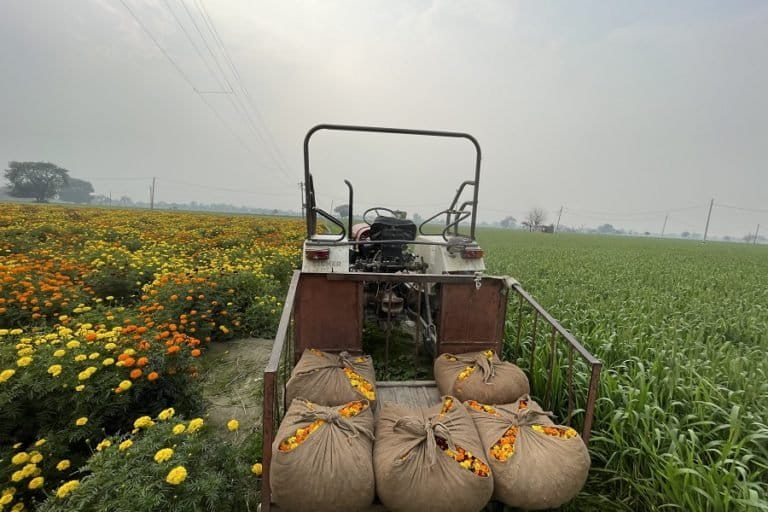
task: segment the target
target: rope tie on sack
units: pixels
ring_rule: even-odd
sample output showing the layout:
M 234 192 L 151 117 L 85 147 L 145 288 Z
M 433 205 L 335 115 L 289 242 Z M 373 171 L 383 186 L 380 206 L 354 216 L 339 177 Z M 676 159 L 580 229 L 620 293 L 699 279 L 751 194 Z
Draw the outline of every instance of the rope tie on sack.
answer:
M 306 410 L 301 413 L 301 420 L 308 421 L 323 420 L 327 423 L 334 425 L 347 435 L 347 437 L 352 438 L 356 437 L 360 434 L 373 440 L 375 435 L 368 429 L 353 422 L 349 418 L 342 416 L 336 408 L 321 406 L 313 404 L 314 409 L 310 409 Z
M 492 384 L 491 380 L 495 377 L 495 368 L 498 364 L 494 360 L 487 357 L 481 352 L 473 357 L 457 356 L 457 359 L 464 364 L 469 365 L 473 365 L 479 368 L 483 376 L 483 380 L 484 384 Z
M 417 444 L 426 441 L 428 464 L 430 468 L 436 463 L 437 445 L 436 436 L 444 439 L 448 444 L 449 449 L 456 451 L 456 447 L 452 439 L 451 433 L 446 425 L 437 419 L 432 418 L 425 420 L 409 416 L 407 416 L 397 420 L 393 428 L 402 430 L 412 434 L 420 438 Z

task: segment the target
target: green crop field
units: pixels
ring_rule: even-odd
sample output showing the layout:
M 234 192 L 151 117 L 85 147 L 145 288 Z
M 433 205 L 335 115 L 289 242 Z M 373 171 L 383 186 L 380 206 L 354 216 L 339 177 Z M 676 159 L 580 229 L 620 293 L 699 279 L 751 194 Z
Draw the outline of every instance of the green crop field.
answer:
M 593 468 L 587 487 L 572 508 L 578 510 L 768 510 L 768 248 L 736 244 L 577 235 L 545 235 L 487 229 L 479 234 L 489 272 L 513 276 L 604 363 L 591 445 Z M 535 394 L 541 394 L 543 379 L 531 376 Z M 515 348 L 508 328 L 508 349 L 514 359 Z M 510 319 L 516 318 L 516 308 L 510 306 Z M 584 390 L 584 376 L 576 382 Z

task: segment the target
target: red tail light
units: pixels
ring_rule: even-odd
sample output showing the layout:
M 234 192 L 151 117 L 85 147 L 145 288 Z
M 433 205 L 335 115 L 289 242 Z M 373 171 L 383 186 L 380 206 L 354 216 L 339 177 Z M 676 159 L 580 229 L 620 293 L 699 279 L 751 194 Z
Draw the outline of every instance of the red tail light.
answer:
M 484 251 L 478 247 L 472 248 L 465 248 L 461 254 L 463 259 L 481 259 L 484 255 Z
M 308 260 L 317 261 L 324 260 L 328 260 L 330 256 L 330 248 L 305 248 L 305 256 Z

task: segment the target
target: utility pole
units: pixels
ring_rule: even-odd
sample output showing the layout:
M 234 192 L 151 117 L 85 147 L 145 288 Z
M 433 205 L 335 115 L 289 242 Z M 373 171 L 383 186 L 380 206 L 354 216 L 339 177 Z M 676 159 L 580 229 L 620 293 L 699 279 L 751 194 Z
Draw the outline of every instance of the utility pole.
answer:
M 110 190 L 109 192 L 109 207 L 113 206 L 112 205 L 112 195 Z
M 150 190 L 150 210 L 153 210 L 154 208 L 155 189 L 156 183 L 156 179 L 154 176 L 152 179 L 152 184 Z
M 760 227 L 760 224 L 758 224 L 756 229 L 753 241 L 753 245 L 756 245 L 758 239 L 758 235 Z
M 703 241 L 704 242 L 701 243 L 706 242 L 707 238 L 708 230 L 710 222 L 711 215 L 714 202 L 713 198 L 710 203 L 707 219 L 706 223 L 704 236 Z
M 300 191 L 300 196 L 301 212 L 302 218 L 305 218 L 305 203 L 304 186 L 304 182 L 300 181 L 298 184 Z
M 560 222 L 562 213 L 563 211 L 563 206 L 561 205 L 558 215 L 558 217 L 554 231 L 555 232 L 557 232 L 559 227 Z
M 663 227 L 661 233 L 661 237 L 663 238 L 665 233 L 665 229 L 667 224 L 669 214 L 667 213 L 664 220 Z

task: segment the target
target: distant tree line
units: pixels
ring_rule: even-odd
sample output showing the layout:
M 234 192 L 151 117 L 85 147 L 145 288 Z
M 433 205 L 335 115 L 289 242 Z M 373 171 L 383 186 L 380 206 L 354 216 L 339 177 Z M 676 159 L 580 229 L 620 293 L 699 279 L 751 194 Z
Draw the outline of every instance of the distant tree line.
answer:
M 43 203 L 57 197 L 63 201 L 78 203 L 90 203 L 93 198 L 94 189 L 91 183 L 84 180 L 70 177 L 68 170 L 49 162 L 26 162 L 10 161 L 4 175 L 9 187 L 9 196 L 21 198 L 33 198 L 37 202 Z

